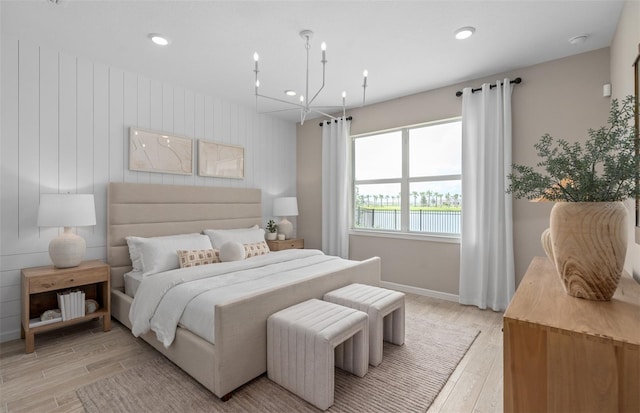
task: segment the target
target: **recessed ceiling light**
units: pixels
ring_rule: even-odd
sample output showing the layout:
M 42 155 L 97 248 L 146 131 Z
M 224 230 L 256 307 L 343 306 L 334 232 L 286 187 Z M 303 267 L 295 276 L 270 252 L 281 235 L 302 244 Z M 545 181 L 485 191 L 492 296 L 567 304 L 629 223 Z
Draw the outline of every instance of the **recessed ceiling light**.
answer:
M 169 44 L 169 42 L 166 38 L 159 34 L 154 33 L 150 33 L 148 36 L 151 40 L 153 42 L 158 45 L 163 46 L 165 46 Z
M 584 34 L 580 35 L 574 36 L 568 39 L 569 43 L 573 45 L 581 44 L 587 40 L 588 36 L 587 34 Z
M 463 27 L 456 30 L 455 33 L 455 38 L 459 40 L 460 40 L 466 39 L 472 36 L 475 32 L 475 28 L 470 26 L 466 26 L 468 27 Z
M 284 94 L 285 93 L 288 96 L 296 96 L 296 92 L 292 90 L 285 90 Z

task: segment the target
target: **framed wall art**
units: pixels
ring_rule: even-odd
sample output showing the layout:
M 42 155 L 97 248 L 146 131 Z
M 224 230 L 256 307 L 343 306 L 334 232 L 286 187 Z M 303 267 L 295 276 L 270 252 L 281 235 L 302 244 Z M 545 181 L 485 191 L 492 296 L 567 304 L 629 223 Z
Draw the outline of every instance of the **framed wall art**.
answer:
M 200 140 L 198 142 L 198 175 L 205 177 L 216 177 L 244 179 L 244 148 L 241 146 L 230 145 Z
M 130 132 L 129 165 L 130 170 L 137 171 L 191 175 L 193 174 L 193 139 L 189 138 L 171 135 L 161 132 L 131 127 Z

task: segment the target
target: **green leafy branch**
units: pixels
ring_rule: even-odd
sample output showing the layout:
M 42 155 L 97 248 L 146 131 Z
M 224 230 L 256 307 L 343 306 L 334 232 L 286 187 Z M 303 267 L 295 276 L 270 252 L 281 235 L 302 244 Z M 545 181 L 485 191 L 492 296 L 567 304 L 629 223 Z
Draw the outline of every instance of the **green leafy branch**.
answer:
M 570 143 L 563 139 L 555 139 L 548 134 L 543 135 L 534 146 L 540 159 L 536 167 L 547 172 L 542 174 L 532 167 L 514 164 L 513 171 L 508 177 L 511 181 L 507 193 L 513 193 L 516 198 L 522 198 L 552 201 L 586 202 L 620 201 L 638 196 L 637 178 L 639 173 L 640 157 L 636 151 L 635 142 L 637 134 L 633 122 L 636 109 L 634 96 L 627 96 L 620 105 L 617 99 L 612 100 L 607 127 L 588 130 L 588 137 L 583 146 L 578 143 Z

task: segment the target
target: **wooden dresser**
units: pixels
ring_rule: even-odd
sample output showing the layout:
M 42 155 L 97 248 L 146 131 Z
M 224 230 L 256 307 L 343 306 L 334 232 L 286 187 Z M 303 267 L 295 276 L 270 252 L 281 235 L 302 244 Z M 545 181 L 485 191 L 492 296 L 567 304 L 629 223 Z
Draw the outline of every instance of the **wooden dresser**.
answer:
M 546 257 L 535 257 L 531 263 L 504 316 L 504 412 L 640 412 L 640 286 L 625 272 L 612 301 L 607 302 L 590 301 L 569 296 L 564 292 L 554 266 Z

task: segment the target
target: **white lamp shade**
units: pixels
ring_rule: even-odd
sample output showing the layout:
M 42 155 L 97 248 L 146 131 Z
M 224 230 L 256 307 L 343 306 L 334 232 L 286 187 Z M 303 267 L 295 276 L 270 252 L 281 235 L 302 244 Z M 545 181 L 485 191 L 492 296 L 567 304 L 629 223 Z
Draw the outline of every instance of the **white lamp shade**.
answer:
M 293 216 L 298 216 L 297 197 L 282 197 L 280 198 L 275 198 L 273 204 L 273 215 L 282 217 Z M 285 235 L 285 239 L 291 239 L 293 234 L 293 225 L 284 217 L 278 224 L 278 232 Z
M 274 199 L 273 206 L 273 215 L 282 217 L 291 216 L 298 216 L 297 197 L 283 197 Z
M 51 241 L 49 245 L 49 255 L 55 267 L 62 268 L 75 267 L 81 263 L 86 251 L 86 243 L 84 239 L 72 232 L 71 227 L 96 225 L 94 194 L 41 194 L 37 225 L 41 227 L 65 227 L 64 233 Z
M 94 194 L 41 194 L 37 225 L 40 227 L 66 227 L 89 226 L 96 225 Z

